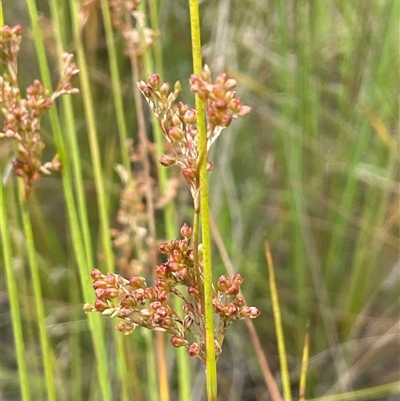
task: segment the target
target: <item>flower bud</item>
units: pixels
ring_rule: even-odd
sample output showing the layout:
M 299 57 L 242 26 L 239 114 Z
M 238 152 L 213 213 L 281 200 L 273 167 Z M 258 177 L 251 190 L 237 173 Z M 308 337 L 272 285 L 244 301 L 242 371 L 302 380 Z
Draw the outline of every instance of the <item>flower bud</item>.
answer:
M 180 230 L 181 236 L 187 239 L 191 237 L 192 233 L 192 228 L 188 225 L 185 223 L 184 223 Z
M 169 269 L 172 272 L 177 272 L 180 268 L 179 264 L 178 262 L 170 261 L 171 262 L 167 262 L 168 271 Z
M 107 288 L 107 282 L 104 280 L 97 280 L 95 281 L 94 281 L 92 285 L 95 290 L 102 288 L 103 289 Z
M 168 315 L 168 308 L 163 306 L 160 306 L 157 310 L 157 312 L 160 316 L 164 318 L 165 317 Z
M 199 292 L 197 288 L 193 286 L 189 286 L 188 291 L 189 295 L 193 296 L 194 297 L 198 296 L 199 294 Z
M 186 124 L 194 124 L 197 120 L 197 114 L 195 109 L 190 109 L 188 110 L 187 110 L 184 116 L 184 120 Z
M 232 121 L 232 116 L 229 114 L 224 114 L 221 119 L 220 125 L 223 127 L 226 127 L 230 125 Z
M 122 331 L 121 332 L 125 330 L 125 326 L 126 327 L 124 323 L 118 323 L 116 327 L 118 331 Z
M 144 290 L 144 298 L 147 299 L 152 300 L 156 298 L 156 292 L 154 288 L 152 287 L 146 287 Z
M 226 109 L 228 104 L 226 100 L 224 99 L 217 99 L 215 102 L 215 107 L 220 110 L 224 110 Z
M 144 298 L 144 289 L 140 288 L 136 290 L 135 290 L 134 294 L 134 298 L 137 300 L 135 301 L 142 302 Z
M 173 140 L 178 142 L 183 140 L 184 139 L 184 135 L 183 130 L 176 126 L 174 126 L 170 128 L 168 132 L 168 136 Z
M 225 87 L 225 89 L 229 90 L 236 86 L 237 85 L 237 81 L 234 79 L 230 78 L 226 80 L 224 85 Z
M 93 280 L 97 280 L 103 277 L 103 275 L 99 269 L 93 269 L 91 272 L 91 276 Z
M 97 311 L 102 312 L 108 308 L 109 307 L 107 302 L 101 299 L 97 299 L 94 305 L 94 306 Z
M 116 282 L 115 275 L 110 273 L 108 273 L 105 278 L 106 283 L 111 286 L 114 286 Z
M 135 307 L 137 303 L 136 304 L 136 300 L 132 297 L 133 296 L 127 295 L 120 301 L 120 306 L 123 308 L 127 308 L 131 306 Z
M 170 90 L 170 84 L 166 82 L 162 84 L 160 88 L 160 93 L 163 95 L 167 95 Z
M 162 155 L 162 157 L 160 159 L 160 164 L 164 166 L 164 167 L 168 167 L 173 165 L 176 164 L 176 159 L 167 155 Z
M 238 309 L 237 306 L 232 303 L 229 303 L 225 309 L 226 314 L 232 317 L 236 315 L 238 313 Z
M 131 286 L 135 289 L 144 288 L 146 284 L 146 282 L 144 278 L 140 276 L 132 276 L 129 280 Z
M 178 249 L 182 252 L 186 252 L 188 249 L 188 241 L 186 240 L 180 240 L 179 243 Z
M 227 294 L 230 295 L 237 295 L 239 292 L 239 288 L 236 284 L 232 284 L 228 287 Z
M 230 102 L 229 106 L 231 110 L 235 113 L 239 113 L 241 109 L 242 105 L 242 104 L 241 100 L 237 98 L 233 98 Z
M 179 336 L 174 336 L 172 337 L 171 337 L 170 341 L 173 346 L 177 348 L 181 347 L 187 344 L 187 340 Z
M 182 169 L 182 173 L 187 180 L 191 181 L 195 179 L 197 173 L 195 168 L 191 167 L 187 167 Z
M 241 275 L 239 274 L 235 274 L 232 278 L 232 283 L 240 287 L 240 286 L 243 282 L 243 279 Z
M 169 244 L 165 242 L 161 244 L 159 248 L 160 252 L 166 254 L 170 253 L 171 249 Z
M 182 261 L 182 254 L 178 249 L 174 249 L 171 254 L 170 257 L 174 262 L 178 262 L 178 263 Z
M 225 309 L 224 305 L 218 300 L 215 300 L 213 301 L 215 312 L 218 314 L 224 313 Z
M 226 292 L 230 284 L 229 278 L 227 276 L 223 275 L 220 278 L 219 276 L 217 287 L 220 292 Z
M 158 266 L 157 266 L 155 270 L 156 275 L 159 277 L 165 277 L 166 269 L 167 269 L 165 265 L 163 264 Z
M 174 126 L 181 127 L 181 121 L 180 117 L 176 114 L 175 113 L 172 117 L 172 122 Z
M 197 343 L 193 343 L 189 346 L 188 351 L 188 353 L 191 357 L 199 355 L 200 351 L 200 348 L 198 344 Z
M 167 294 L 163 291 L 159 291 L 157 294 L 157 300 L 161 302 L 165 302 L 167 299 Z
M 111 288 L 106 288 L 104 291 L 104 296 L 108 298 L 116 298 L 120 293 L 120 291 L 118 289 L 110 287 Z
M 157 313 L 155 313 L 152 317 L 153 322 L 157 325 L 161 325 L 161 324 L 163 320 L 163 318 Z
M 188 111 L 189 107 L 188 105 L 182 102 L 179 102 L 177 106 L 178 110 L 178 112 L 182 115 L 183 115 Z
M 234 299 L 234 304 L 239 307 L 241 307 L 245 305 L 245 299 L 241 296 L 237 296 L 235 300 Z
M 156 89 L 158 86 L 160 82 L 160 76 L 157 74 L 153 74 L 149 77 L 148 82 L 148 84 L 154 89 Z
M 257 318 L 255 317 L 259 316 L 260 312 L 256 307 L 244 306 L 241 311 L 241 315 L 244 317 Z
M 150 306 L 155 310 L 156 310 L 162 306 L 161 302 L 159 301 L 155 301 L 151 303 Z

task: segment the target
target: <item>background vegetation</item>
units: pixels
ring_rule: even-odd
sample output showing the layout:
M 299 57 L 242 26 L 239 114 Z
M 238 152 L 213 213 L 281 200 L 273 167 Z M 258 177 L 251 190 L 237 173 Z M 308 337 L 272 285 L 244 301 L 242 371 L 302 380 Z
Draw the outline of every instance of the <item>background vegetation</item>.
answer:
M 399 71 L 398 48 L 400 3 L 395 0 L 380 1 L 296 0 L 239 1 L 220 0 L 201 3 L 204 59 L 214 73 L 224 70 L 237 79 L 240 95 L 253 112 L 222 135 L 213 152 L 214 170 L 210 177 L 212 213 L 235 270 L 245 277 L 244 291 L 248 304 L 257 306 L 263 314 L 254 322 L 272 371 L 279 380 L 279 364 L 269 291 L 264 242 L 268 238 L 275 264 L 293 392 L 297 395 L 302 351 L 307 323 L 310 335 L 310 360 L 306 394 L 308 399 L 369 388 L 359 399 L 394 400 L 399 376 L 399 181 L 398 126 Z M 98 321 L 97 330 L 105 345 L 101 352 L 107 374 L 99 382 L 94 343 L 81 304 L 94 301 L 82 291 L 79 265 L 60 173 L 53 173 L 37 182 L 28 203 L 49 346 L 49 356 L 58 400 L 100 400 L 110 387 L 113 400 L 125 399 L 148 400 L 149 370 L 143 369 L 146 359 L 146 339 L 139 331 L 119 342 L 112 320 Z M 84 187 L 84 200 L 93 248 L 90 264 L 103 268 L 107 266 L 99 207 L 99 194 L 90 133 L 92 129 L 99 149 L 104 200 L 109 227 L 117 227 L 116 216 L 122 185 L 113 165 L 124 161 L 114 103 L 115 90 L 110 79 L 109 54 L 99 1 L 79 10 L 75 1 L 47 2 L 38 0 L 39 20 L 53 83 L 57 82 L 57 59 L 59 52 L 54 25 L 58 14 L 64 50 L 75 53 L 81 48 L 87 62 L 94 113 L 93 122 L 88 121 L 86 105 L 81 95 L 73 96 L 72 104 L 57 104 L 67 155 L 72 149 L 71 137 L 76 137 Z M 12 242 L 12 265 L 17 281 L 29 386 L 33 400 L 47 400 L 43 360 L 28 247 L 17 199 L 17 178 L 11 174 L 4 187 L 9 232 Z M 220 400 L 268 400 L 265 385 L 244 324 L 238 322 L 230 330 L 218 365 Z M 158 10 L 165 79 L 171 83 L 179 79 L 189 100 L 187 80 L 192 69 L 188 6 L 186 0 L 160 2 Z M 9 401 L 21 399 L 13 338 L 8 291 L 2 267 L 0 307 L 1 399 Z M 34 2 L 6 1 L 3 6 L 5 24 L 25 27 L 18 74 L 22 88 L 41 76 L 28 5 Z M 130 66 L 123 52 L 122 38 L 114 34 L 127 134 L 136 141 L 137 133 Z M 197 361 L 192 360 L 192 401 L 204 399 L 204 375 Z M 166 350 L 172 400 L 176 400 L 176 351 L 168 346 Z M 49 118 L 44 122 L 45 160 L 51 159 L 57 144 Z M 176 199 L 179 223 L 190 217 L 187 189 L 182 185 Z M 0 143 L 2 172 L 6 171 L 14 150 L 11 143 L 3 139 Z M 216 275 L 225 273 L 222 249 L 215 244 L 213 258 Z M 126 372 L 117 356 L 125 354 Z M 74 29 L 73 13 L 78 13 L 79 25 Z M 80 201 L 74 177 L 75 205 Z M 119 383 L 123 377 L 127 384 L 123 391 Z M 71 173 L 76 165 L 69 163 Z

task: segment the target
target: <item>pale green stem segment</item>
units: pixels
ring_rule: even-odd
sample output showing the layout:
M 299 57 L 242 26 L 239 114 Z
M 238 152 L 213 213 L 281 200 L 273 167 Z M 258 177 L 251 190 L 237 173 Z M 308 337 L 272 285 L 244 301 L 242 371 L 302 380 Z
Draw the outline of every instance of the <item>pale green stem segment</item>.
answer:
M 31 401 L 25 351 L 21 315 L 20 307 L 19 306 L 17 281 L 13 267 L 12 256 L 12 250 L 8 220 L 6 209 L 5 191 L 2 184 L 0 182 L 0 200 L 1 204 L 0 223 L 0 229 L 4 262 L 8 297 L 9 295 L 10 309 L 12 318 L 11 320 L 15 345 L 16 356 L 18 368 L 19 380 L 22 401 Z M 2 20 L 0 25 L 3 25 Z
M 47 334 L 45 314 L 45 309 L 42 294 L 40 279 L 39 268 L 34 242 L 33 230 L 32 227 L 25 192 L 24 183 L 22 179 L 18 179 L 18 184 L 19 202 L 21 211 L 23 227 L 24 231 L 28 257 L 33 290 L 37 317 L 37 321 L 39 332 L 39 336 L 42 354 L 46 387 L 47 397 L 47 401 L 56 401 L 56 395 L 53 370 L 52 353 L 49 338 Z
M 267 241 L 265 246 L 269 272 L 269 281 L 271 294 L 271 298 L 277 338 L 278 344 L 279 358 L 281 370 L 283 391 L 285 401 L 292 401 L 290 381 L 284 338 L 279 302 L 278 293 L 276 283 L 274 270 L 273 261 L 270 250 L 269 244 Z
M 207 142 L 206 129 L 204 115 L 204 104 L 196 94 L 197 124 L 199 139 L 200 171 L 200 203 L 203 253 L 204 287 L 204 305 L 205 319 L 206 341 L 206 377 L 208 401 L 217 401 L 217 379 L 214 336 L 213 307 L 212 267 L 211 264 L 211 247 L 209 217 L 208 182 L 207 163 Z M 189 0 L 192 44 L 193 66 L 194 74 L 201 75 L 202 69 L 200 29 L 199 8 L 197 0 Z
M 389 383 L 368 388 L 365 389 L 348 392 L 320 397 L 318 398 L 308 399 L 308 401 L 338 401 L 336 400 L 345 401 L 362 401 L 371 400 L 387 396 L 388 395 L 400 394 L 399 384 L 398 380 L 393 382 Z
M 127 172 L 130 170 L 129 154 L 127 145 L 128 133 L 124 111 L 121 86 L 121 81 L 118 68 L 118 64 L 117 53 L 115 48 L 111 17 L 108 2 L 107 0 L 102 0 L 100 1 L 103 18 L 105 32 L 105 36 L 107 44 L 107 50 L 109 54 L 109 62 L 113 97 L 116 116 L 116 122 L 120 138 L 120 142 L 122 163 Z

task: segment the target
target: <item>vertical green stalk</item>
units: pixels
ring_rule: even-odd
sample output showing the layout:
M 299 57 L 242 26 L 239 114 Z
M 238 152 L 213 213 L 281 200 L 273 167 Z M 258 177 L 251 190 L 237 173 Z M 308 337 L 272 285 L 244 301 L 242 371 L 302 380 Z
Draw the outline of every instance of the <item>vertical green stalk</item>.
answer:
M 198 118 L 197 125 L 199 140 L 200 170 L 200 201 L 203 254 L 204 286 L 204 305 L 205 319 L 206 341 L 206 377 L 208 401 L 217 401 L 217 379 L 215 349 L 214 337 L 213 304 L 212 270 L 211 259 L 211 245 L 209 219 L 209 207 L 207 163 L 207 146 L 206 129 L 204 115 L 204 105 L 198 95 L 196 95 L 196 106 Z M 202 71 L 201 44 L 200 29 L 199 7 L 197 0 L 189 0 L 190 12 L 191 29 L 193 64 L 194 74 L 200 75 Z
M 7 287 L 7 292 L 10 304 L 11 318 L 17 361 L 20 388 L 22 401 L 31 401 L 25 351 L 21 315 L 19 304 L 17 282 L 12 261 L 12 251 L 9 227 L 8 222 L 8 218 L 6 210 L 5 190 L 1 182 L 0 187 L 0 200 L 1 204 L 0 223 L 0 230 L 2 242 L 2 246 Z M 2 11 L 2 7 L 0 7 L 0 14 Z M 0 24 L 3 25 L 2 19 Z
M 74 182 L 76 191 L 77 204 L 80 221 L 80 227 L 82 231 L 82 237 L 87 259 L 86 263 L 88 272 L 93 269 L 93 253 L 86 206 L 85 201 L 85 194 L 82 176 L 82 171 L 81 162 L 77 140 L 76 126 L 71 97 L 67 96 L 61 98 L 65 121 L 65 133 L 68 149 L 68 157 L 74 178 Z M 60 58 L 65 46 L 65 38 L 63 40 L 61 16 L 63 11 L 65 11 L 65 5 L 62 4 L 62 0 L 50 1 L 50 7 L 53 25 L 55 42 L 58 54 Z M 64 170 L 63 178 L 69 177 L 70 174 L 65 167 Z M 61 63 L 59 65 L 61 69 Z
M 106 193 L 105 193 L 99 146 L 97 138 L 97 131 L 95 119 L 95 114 L 87 62 L 80 32 L 79 15 L 78 2 L 74 0 L 70 0 L 71 14 L 74 41 L 76 46 L 77 58 L 80 71 L 80 79 L 82 90 L 82 95 L 85 114 L 92 161 L 95 185 L 97 193 L 97 197 L 101 230 L 102 250 L 104 254 L 106 266 L 109 271 L 113 271 L 113 257 L 110 236 L 110 231 L 108 219 L 108 215 L 106 205 Z
M 268 264 L 269 274 L 269 281 L 271 294 L 271 298 L 276 331 L 277 340 L 278 344 L 279 358 L 281 370 L 284 398 L 285 401 L 291 401 L 292 399 L 290 381 L 288 366 L 287 361 L 282 323 L 277 289 L 276 285 L 274 269 L 273 262 L 270 250 L 269 244 L 267 241 L 266 246 L 266 256 Z
M 47 396 L 47 401 L 56 401 L 55 383 L 54 382 L 52 360 L 51 349 L 49 339 L 47 334 L 45 316 L 45 310 L 42 295 L 38 262 L 37 261 L 34 239 L 24 186 L 23 182 L 20 178 L 18 183 L 19 201 L 26 244 L 33 290 L 37 317 L 37 321 L 39 332 L 39 336 L 42 353 L 45 379 Z
M 183 348 L 176 349 L 177 358 L 178 376 L 179 398 L 182 401 L 191 401 L 191 383 L 190 366 L 186 350 Z M 162 56 L 159 35 L 157 35 L 152 48 L 154 53 L 145 52 L 144 59 L 145 75 L 149 76 L 155 71 L 163 78 L 163 71 Z M 174 202 L 169 202 L 163 210 L 166 239 L 171 241 L 176 235 L 176 212 Z M 151 113 L 153 131 L 154 133 L 156 153 L 157 160 L 159 160 L 164 152 L 164 136 L 154 113 Z M 157 4 L 156 0 L 148 0 L 149 5 L 151 29 L 155 32 L 159 32 L 159 25 Z M 158 163 L 157 166 L 159 181 L 160 192 L 165 194 L 168 184 L 168 174 L 167 169 Z M 174 298 L 174 309 L 179 310 L 183 307 L 180 298 Z
M 117 56 L 114 41 L 109 5 L 107 0 L 102 0 L 100 1 L 103 18 L 108 55 L 111 79 L 112 89 L 117 125 L 120 138 L 120 143 L 122 163 L 125 169 L 129 172 L 130 166 L 129 156 L 126 143 L 128 136 L 122 98 L 121 81 L 119 76 Z

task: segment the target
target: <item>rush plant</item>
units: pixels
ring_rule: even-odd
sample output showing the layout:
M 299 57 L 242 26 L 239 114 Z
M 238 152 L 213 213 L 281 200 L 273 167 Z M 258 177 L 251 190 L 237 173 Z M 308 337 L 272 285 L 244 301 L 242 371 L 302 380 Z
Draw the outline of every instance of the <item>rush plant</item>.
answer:
M 171 91 L 170 83 L 162 82 L 159 74 L 152 74 L 146 82 L 140 80 L 137 85 L 148 104 L 168 144 L 169 151 L 161 155 L 160 162 L 163 167 L 178 166 L 192 195 L 194 214 L 192 227 L 184 223 L 180 231 L 182 238 L 175 238 L 160 245 L 159 250 L 166 260 L 153 268 L 154 282 L 150 285 L 143 276 L 136 274 L 126 278 L 114 273 L 104 274 L 96 268 L 91 272 L 96 298 L 95 304 L 84 304 L 85 312 L 98 312 L 120 320 L 116 328 L 128 335 L 137 327 L 170 333 L 170 343 L 177 348 L 185 347 L 189 356 L 198 356 L 206 370 L 208 400 L 217 400 L 216 359 L 221 352 L 226 330 L 233 320 L 257 317 L 260 313 L 257 308 L 248 306 L 240 291 L 243 278 L 238 273 L 231 277 L 221 276 L 215 288 L 212 282 L 209 217 L 208 212 L 208 174 L 212 169 L 212 163 L 207 159 L 212 146 L 220 135 L 236 118 L 244 116 L 250 112 L 250 107 L 243 105 L 233 88 L 238 84 L 224 73 L 220 73 L 213 82 L 211 72 L 207 65 L 201 68 L 201 56 L 199 38 L 199 23 L 197 3 L 190 3 L 193 45 L 194 74 L 189 79 L 191 93 L 196 95 L 196 108 L 177 100 L 181 90 L 181 84 L 178 80 Z M 137 3 L 132 2 L 132 9 L 126 10 L 126 4 L 113 2 L 113 23 L 125 39 L 129 33 L 134 32 L 124 16 L 135 15 L 139 26 L 143 25 L 143 20 L 136 11 Z M 127 39 L 126 51 L 131 59 L 134 72 L 137 64 L 137 53 Z M 148 36 L 142 28 L 143 41 Z M 129 216 L 124 216 L 124 221 L 130 221 Z M 147 140 L 141 140 L 143 146 Z

